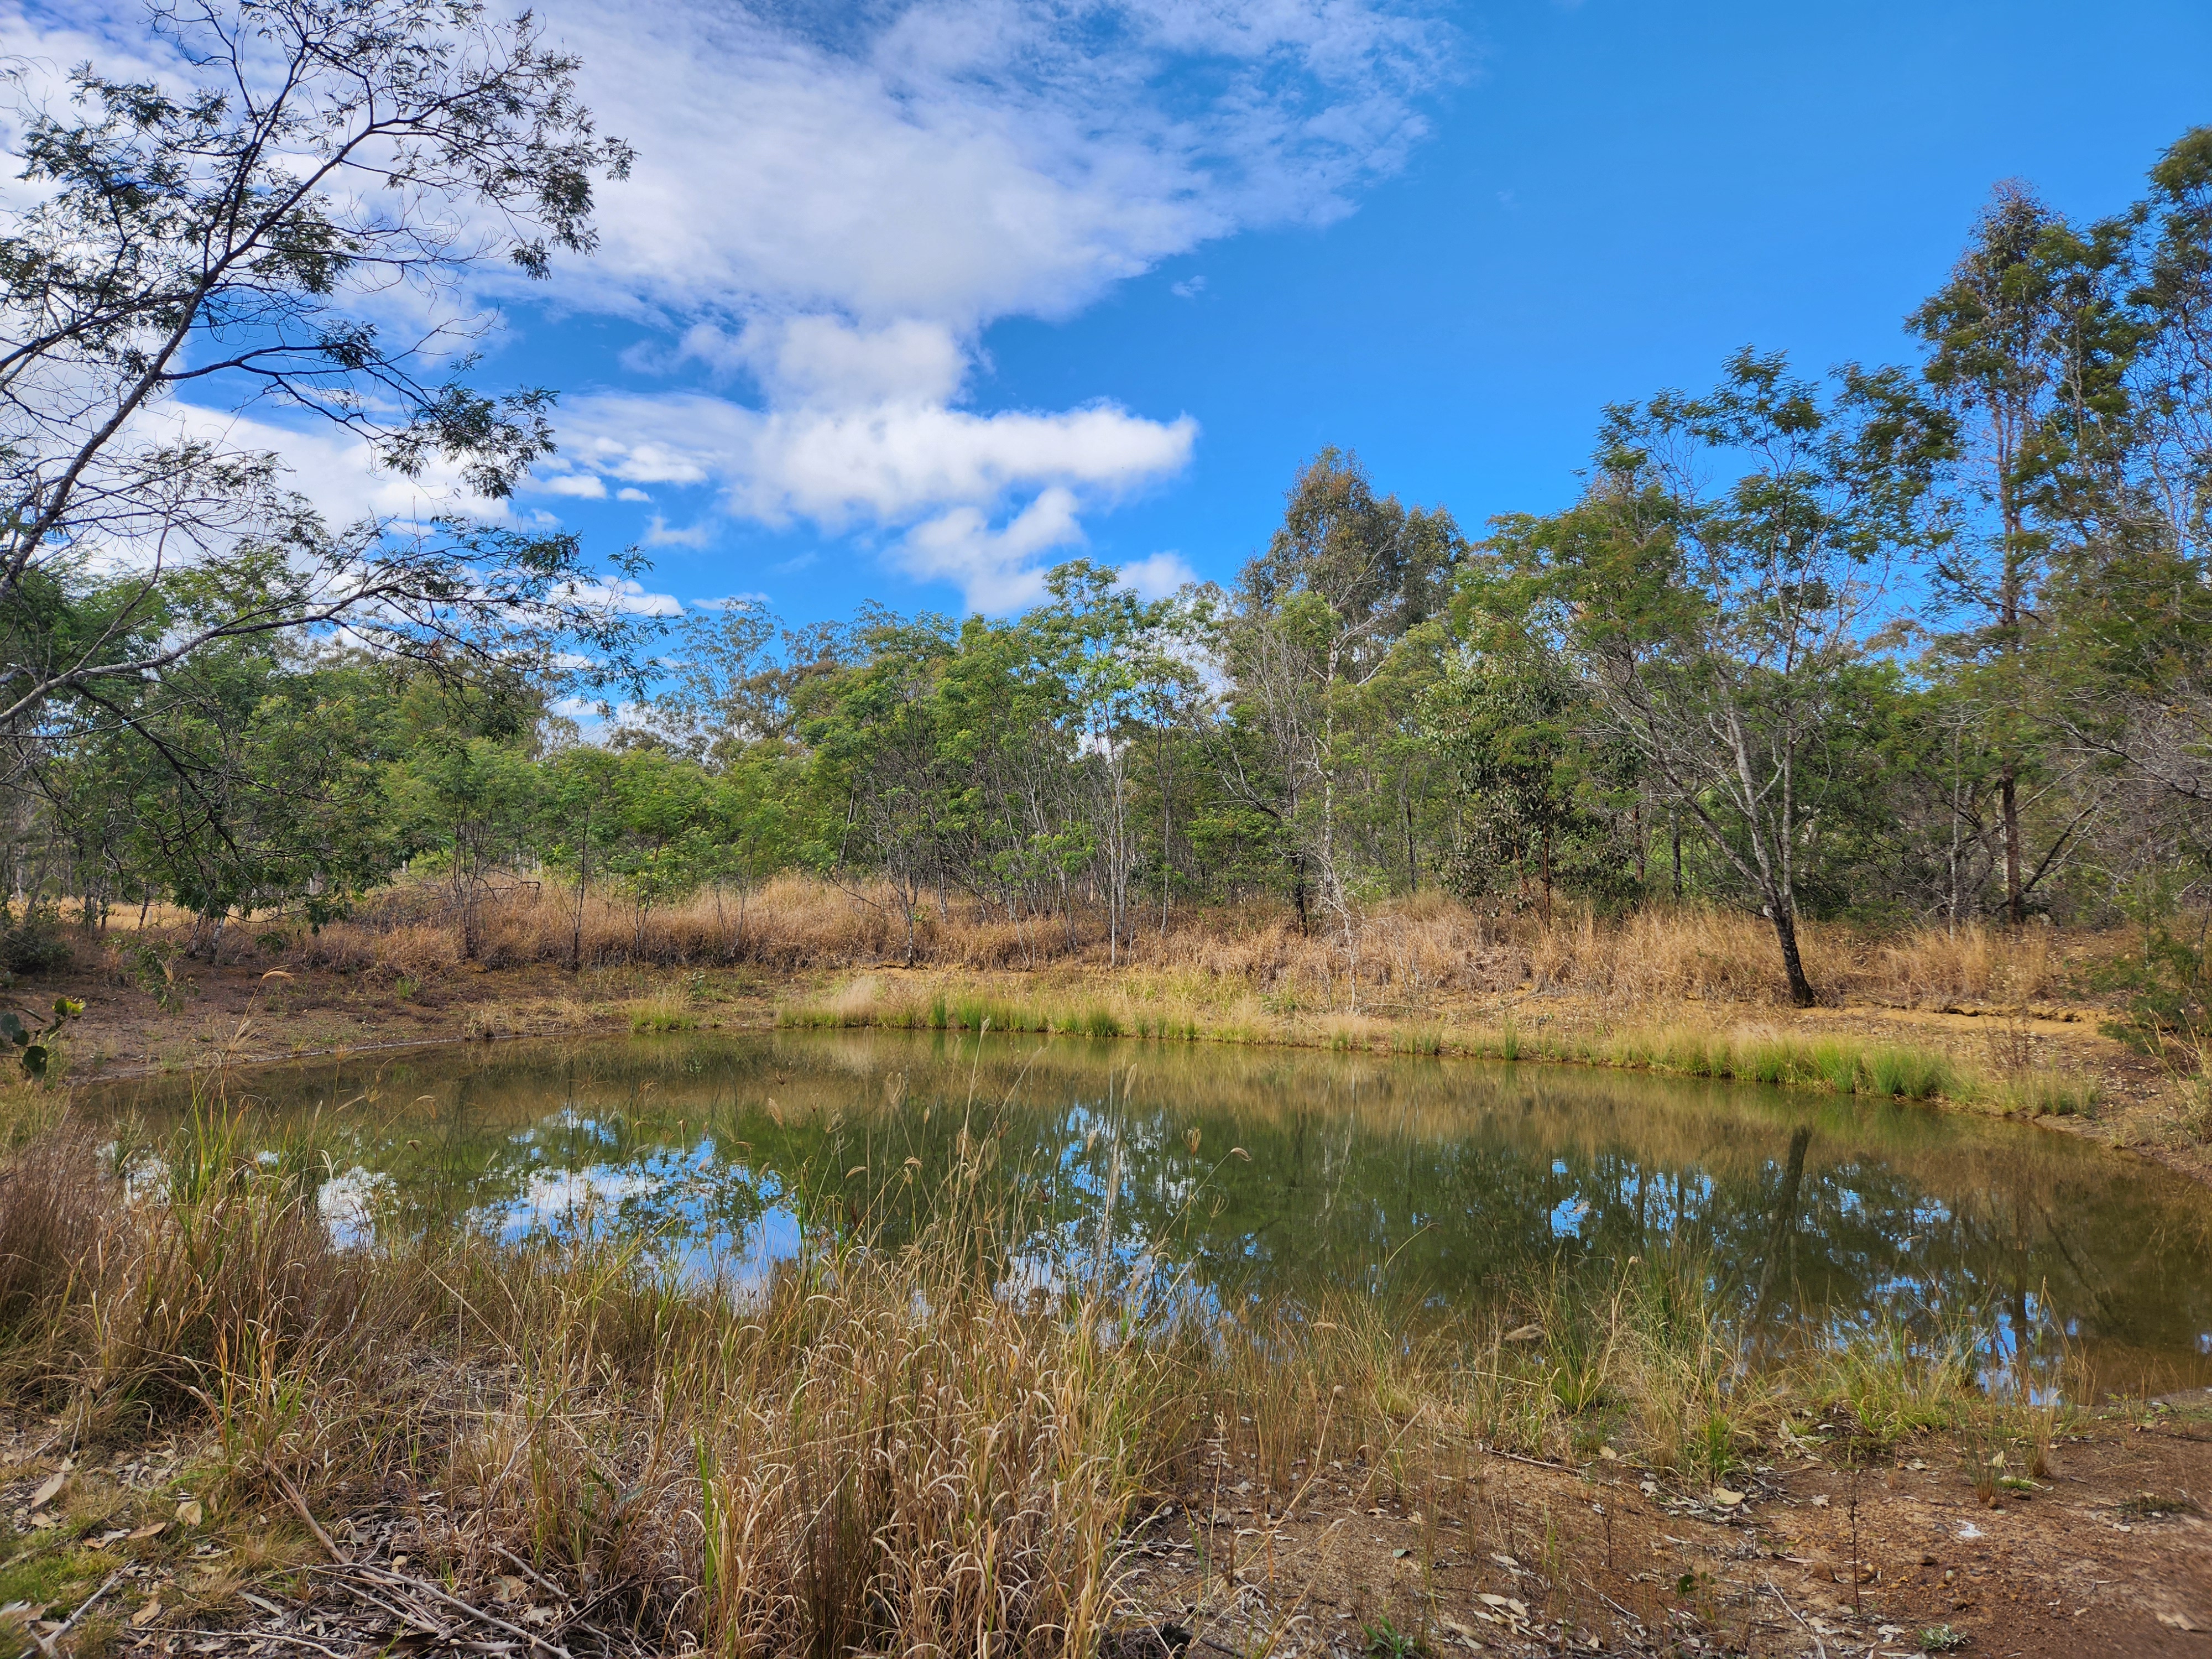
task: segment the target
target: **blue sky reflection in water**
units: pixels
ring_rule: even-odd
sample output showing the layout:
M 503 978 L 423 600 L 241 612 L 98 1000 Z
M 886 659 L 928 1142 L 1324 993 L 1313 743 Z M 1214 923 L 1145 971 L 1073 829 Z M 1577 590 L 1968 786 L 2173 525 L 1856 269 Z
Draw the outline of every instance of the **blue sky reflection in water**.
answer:
M 501 1047 L 261 1073 L 246 1083 L 252 1134 L 295 1139 L 311 1114 L 331 1160 L 325 1209 L 348 1232 L 471 1224 L 511 1241 L 588 1228 L 635 1236 L 682 1270 L 755 1285 L 812 1242 L 876 1224 L 893 1243 L 916 1225 L 967 1145 L 990 1195 L 1018 1200 L 1013 1279 L 1042 1288 L 1086 1273 L 1144 1277 L 1206 1302 L 1370 1293 L 1481 1323 L 1504 1317 L 1552 1272 L 1615 1275 L 1634 1258 L 1697 1262 L 1742 1316 L 1771 1329 L 1893 1317 L 1923 1334 L 1972 1326 L 1993 1368 L 2045 1375 L 2062 1346 L 2085 1362 L 2096 1390 L 2212 1384 L 2212 1194 L 2140 1162 L 2033 1127 L 1829 1097 L 1607 1073 L 1230 1048 L 856 1032 Z M 174 1080 L 111 1088 L 106 1104 L 142 1113 L 156 1140 L 182 1108 Z

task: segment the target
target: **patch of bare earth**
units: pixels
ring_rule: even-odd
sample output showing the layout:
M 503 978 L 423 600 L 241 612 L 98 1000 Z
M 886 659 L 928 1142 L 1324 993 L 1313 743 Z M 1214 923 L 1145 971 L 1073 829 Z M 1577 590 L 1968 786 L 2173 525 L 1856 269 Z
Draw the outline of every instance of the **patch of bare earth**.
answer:
M 1871 1468 L 1851 1470 L 1809 1457 L 1761 1469 L 1735 1492 L 1683 1494 L 1625 1462 L 1603 1458 L 1572 1469 L 1493 1456 L 1481 1460 L 1458 1492 L 1363 1506 L 1354 1499 L 1364 1472 L 1326 1468 L 1296 1493 L 1268 1495 L 1242 1483 L 1195 1494 L 1142 1530 L 1127 1585 L 1164 1625 L 1193 1633 L 1202 1651 L 1351 1656 L 1389 1646 L 1390 1632 L 1434 1653 L 1917 1654 L 1952 1639 L 1966 1654 L 2079 1659 L 2106 1655 L 2212 1655 L 2212 1528 L 2196 1495 L 2212 1494 L 2212 1436 L 2203 1416 L 2161 1413 L 2142 1423 L 2104 1422 L 2054 1449 L 2047 1476 L 1988 1505 L 1949 1445 L 1921 1441 Z

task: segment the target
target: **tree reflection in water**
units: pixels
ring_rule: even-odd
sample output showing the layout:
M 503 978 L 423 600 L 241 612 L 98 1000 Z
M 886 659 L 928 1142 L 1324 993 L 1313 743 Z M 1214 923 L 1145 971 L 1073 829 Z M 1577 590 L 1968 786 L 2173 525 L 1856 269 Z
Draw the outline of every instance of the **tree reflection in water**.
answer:
M 330 1157 L 325 1210 L 343 1230 L 477 1226 L 508 1238 L 586 1226 L 639 1233 L 684 1269 L 755 1282 L 814 1240 L 869 1228 L 894 1242 L 908 1234 L 963 1151 L 1020 1220 L 1020 1273 L 1037 1287 L 1079 1273 L 1150 1276 L 1213 1304 L 1358 1290 L 1476 1315 L 1553 1272 L 1606 1273 L 1661 1253 L 1698 1263 L 1760 1340 L 1806 1328 L 1892 1320 L 1927 1334 L 1973 1325 L 1993 1370 L 2039 1375 L 2063 1346 L 2098 1388 L 2162 1389 L 2212 1383 L 2212 1196 L 2156 1169 L 2069 1137 L 1905 1106 L 1621 1073 L 1231 1048 L 852 1032 L 519 1045 L 261 1073 L 234 1088 L 253 1100 L 252 1130 L 275 1145 L 309 1124 Z M 183 1108 L 183 1085 L 155 1079 L 100 1091 L 95 1106 L 140 1112 L 155 1134 Z

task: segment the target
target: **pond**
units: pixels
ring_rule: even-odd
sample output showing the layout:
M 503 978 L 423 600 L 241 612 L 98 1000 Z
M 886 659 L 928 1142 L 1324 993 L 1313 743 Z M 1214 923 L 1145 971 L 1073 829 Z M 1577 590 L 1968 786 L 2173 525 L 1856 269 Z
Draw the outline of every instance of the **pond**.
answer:
M 341 1238 L 464 1224 L 511 1239 L 582 1228 L 629 1232 L 687 1271 L 757 1279 L 825 1233 L 864 1224 L 896 1234 L 915 1224 L 966 1146 L 1020 1225 L 1030 1271 L 1048 1277 L 1088 1265 L 1160 1279 L 1210 1301 L 1372 1293 L 1454 1314 L 1504 1308 L 1549 1273 L 1608 1270 L 1667 1251 L 1692 1261 L 1745 1316 L 1797 1328 L 1886 1318 L 1922 1333 L 1972 1326 L 1991 1367 L 2043 1375 L 2067 1354 L 2076 1390 L 2155 1393 L 2212 1383 L 2212 1194 L 2136 1159 L 2033 1127 L 1828 1096 L 1577 1069 L 1238 1048 L 867 1031 L 689 1036 L 439 1049 L 257 1071 L 230 1082 L 248 1133 L 267 1150 L 311 1140 L 327 1174 L 319 1200 Z M 191 1107 L 191 1085 L 173 1077 L 97 1086 L 87 1097 L 154 1147 Z

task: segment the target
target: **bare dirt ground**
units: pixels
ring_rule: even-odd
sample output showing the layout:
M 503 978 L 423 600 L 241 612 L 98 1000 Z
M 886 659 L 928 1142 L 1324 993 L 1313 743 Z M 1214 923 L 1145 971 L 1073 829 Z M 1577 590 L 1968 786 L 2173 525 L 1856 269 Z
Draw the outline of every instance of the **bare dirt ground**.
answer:
M 1261 1632 L 1278 1632 L 1283 1650 L 1364 1651 L 1383 1626 L 1425 1639 L 1433 1651 L 1804 1654 L 1921 1653 L 1955 1638 L 1958 1650 L 1996 1656 L 2212 1655 L 2212 1530 L 2196 1497 L 2212 1489 L 2212 1425 L 2198 1407 L 2098 1420 L 2051 1449 L 2046 1476 L 1982 1501 L 1955 1446 L 1923 1438 L 1856 1469 L 1811 1447 L 1740 1482 L 1744 1492 L 1683 1493 L 1626 1462 L 1601 1457 L 1574 1469 L 1489 1456 L 1472 1469 L 1462 1492 L 1437 1499 L 1348 1503 L 1358 1481 L 1327 1469 L 1280 1519 L 1249 1491 L 1198 1496 L 1188 1516 L 1153 1523 L 1134 1583 L 1148 1601 L 1243 1654 Z
M 1177 1495 L 1133 1531 L 1121 1563 L 1116 1659 L 1166 1650 L 1251 1659 L 1427 1654 L 1903 1655 L 1952 1650 L 2014 1659 L 2212 1655 L 2212 1529 L 2200 1498 L 2212 1492 L 2212 1407 L 2201 1398 L 2087 1421 L 2051 1449 L 2045 1474 L 1981 1499 L 1960 1447 L 1923 1437 L 1852 1468 L 1816 1440 L 1720 1492 L 1686 1492 L 1619 1458 L 1560 1467 L 1480 1454 L 1449 1486 L 1397 1494 L 1364 1465 L 1297 1470 L 1292 1491 L 1270 1493 L 1254 1475 L 1224 1465 L 1203 1489 Z M 72 1653 L 365 1656 L 392 1652 L 591 1654 L 641 1650 L 623 1617 L 620 1586 L 582 1586 L 550 1554 L 475 1583 L 451 1575 L 453 1523 L 434 1492 L 398 1489 L 312 1523 L 278 1496 L 222 1512 L 207 1496 L 208 1447 L 167 1439 L 111 1455 L 70 1453 L 66 1427 L 37 1418 L 8 1425 L 0 1450 L 0 1626 Z

